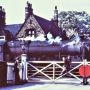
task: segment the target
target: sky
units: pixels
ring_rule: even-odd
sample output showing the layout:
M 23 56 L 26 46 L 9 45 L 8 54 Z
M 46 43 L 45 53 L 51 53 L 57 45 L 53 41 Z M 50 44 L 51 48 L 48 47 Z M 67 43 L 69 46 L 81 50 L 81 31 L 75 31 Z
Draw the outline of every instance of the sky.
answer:
M 60 13 L 60 11 L 86 11 L 89 15 L 90 13 L 90 0 L 0 0 L 0 6 L 4 6 L 2 7 L 5 8 L 6 14 L 6 24 L 12 24 L 23 23 L 25 19 L 25 10 L 26 2 L 29 1 L 32 5 L 34 14 L 35 14 L 42 17 L 47 19 L 49 20 L 53 17 L 54 13 L 53 10 L 54 12 L 54 8 L 56 4 Z

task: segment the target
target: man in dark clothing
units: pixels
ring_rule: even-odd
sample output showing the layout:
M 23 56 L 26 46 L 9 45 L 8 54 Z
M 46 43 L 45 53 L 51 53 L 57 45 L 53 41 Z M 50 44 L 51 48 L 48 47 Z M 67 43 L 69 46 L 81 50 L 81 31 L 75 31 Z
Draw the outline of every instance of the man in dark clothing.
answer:
M 85 59 L 87 59 L 87 61 L 90 61 L 90 54 L 89 56 L 90 52 L 90 48 L 89 45 L 85 44 L 87 45 L 83 44 L 80 48 L 81 56 L 82 60 Z
M 66 59 L 64 56 L 62 59 L 64 62 L 64 64 L 63 69 L 60 75 L 64 75 L 63 74 L 68 72 L 71 68 L 71 58 L 69 54 Z
M 69 71 L 71 68 L 71 59 L 70 55 L 68 55 L 64 63 L 65 63 L 66 71 Z
M 19 61 L 17 59 L 14 64 L 14 68 L 15 76 L 15 84 L 20 84 L 20 80 L 19 71 Z
M 86 45 L 87 50 L 86 53 L 86 57 L 87 61 L 90 61 L 90 46 L 88 45 Z

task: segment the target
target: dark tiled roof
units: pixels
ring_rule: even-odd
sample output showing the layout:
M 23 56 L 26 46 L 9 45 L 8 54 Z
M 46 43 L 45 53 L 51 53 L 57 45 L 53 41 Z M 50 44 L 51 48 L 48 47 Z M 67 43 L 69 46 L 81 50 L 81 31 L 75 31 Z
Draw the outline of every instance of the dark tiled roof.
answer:
M 43 18 L 36 15 L 34 15 L 35 18 L 43 30 L 44 30 L 45 34 L 47 34 L 50 30 L 51 26 L 51 22 L 48 20 Z
M 14 37 L 18 31 L 19 31 L 22 24 L 9 24 L 11 25 L 6 25 L 5 29 L 10 31 L 13 35 Z
M 57 35 L 61 35 L 61 29 L 58 28 L 60 27 L 58 27 L 51 21 L 45 19 L 36 15 L 34 15 L 34 16 L 44 31 L 46 35 L 48 32 L 51 32 L 54 37 L 59 36 Z
M 59 36 L 57 35 L 61 35 L 61 29 L 56 26 L 55 25 L 53 22 L 48 20 L 36 15 L 34 15 L 35 18 L 43 30 L 44 30 L 45 34 L 48 34 L 46 33 L 51 32 L 54 37 Z M 18 34 L 20 30 L 21 30 L 24 25 L 26 21 L 29 17 L 27 17 L 27 19 L 25 21 L 22 25 L 20 29 L 17 34 Z
M 55 25 L 53 22 L 48 20 L 36 15 L 34 15 L 35 18 L 43 30 L 44 30 L 45 34 L 48 34 L 46 33 L 51 32 L 54 37 L 59 36 L 57 35 L 61 35 L 62 31 L 61 33 L 61 29 L 60 29 L 56 26 Z M 22 28 L 26 21 L 23 23 L 24 24 L 16 24 L 6 25 L 6 30 L 8 30 L 13 34 L 14 38 L 17 33 L 18 35 L 18 33 Z M 29 18 L 25 19 L 27 20 Z

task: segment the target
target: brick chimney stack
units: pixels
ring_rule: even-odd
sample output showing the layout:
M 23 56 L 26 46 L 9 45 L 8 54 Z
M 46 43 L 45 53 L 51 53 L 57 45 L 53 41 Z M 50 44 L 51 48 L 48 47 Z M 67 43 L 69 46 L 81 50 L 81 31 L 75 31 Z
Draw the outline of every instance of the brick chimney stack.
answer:
M 33 13 L 32 4 L 30 4 L 27 0 L 27 6 L 25 8 L 25 20 L 29 15 L 33 15 Z
M 54 13 L 53 22 L 56 23 L 54 24 L 58 26 L 58 10 L 56 5 L 55 7 Z
M 3 9 L 1 5 L 0 8 L 0 29 L 3 29 L 4 28 L 6 23 L 5 22 L 5 16 L 6 14 L 4 8 Z

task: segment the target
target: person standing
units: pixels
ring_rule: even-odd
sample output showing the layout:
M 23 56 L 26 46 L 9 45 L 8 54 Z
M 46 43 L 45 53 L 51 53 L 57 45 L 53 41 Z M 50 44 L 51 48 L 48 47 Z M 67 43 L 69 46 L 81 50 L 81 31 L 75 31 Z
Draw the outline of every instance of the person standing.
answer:
M 87 43 L 86 47 L 87 49 L 86 53 L 86 57 L 87 61 L 90 61 L 90 47 Z
M 20 84 L 20 80 L 19 71 L 19 60 L 16 60 L 14 64 L 14 68 L 15 76 L 15 84 Z
M 68 55 L 65 61 L 65 65 L 67 72 L 71 69 L 71 59 L 70 55 Z
M 67 73 L 71 68 L 71 58 L 69 54 L 66 58 L 64 56 L 62 59 L 64 63 L 63 68 L 63 69 L 60 75 Z
M 81 59 L 82 59 L 84 63 L 83 66 L 84 67 L 83 70 L 84 71 L 83 82 L 82 81 L 83 85 L 87 85 L 88 83 L 87 79 L 89 78 L 87 77 L 86 76 L 86 69 L 87 65 L 86 65 L 88 60 L 89 62 L 90 60 L 90 46 L 88 44 L 84 43 L 83 42 L 80 48 L 81 55 Z M 87 75 L 89 73 L 88 71 Z
M 82 60 L 87 59 L 87 61 L 90 61 L 90 46 L 87 44 L 83 43 L 80 48 L 81 56 L 81 58 Z

